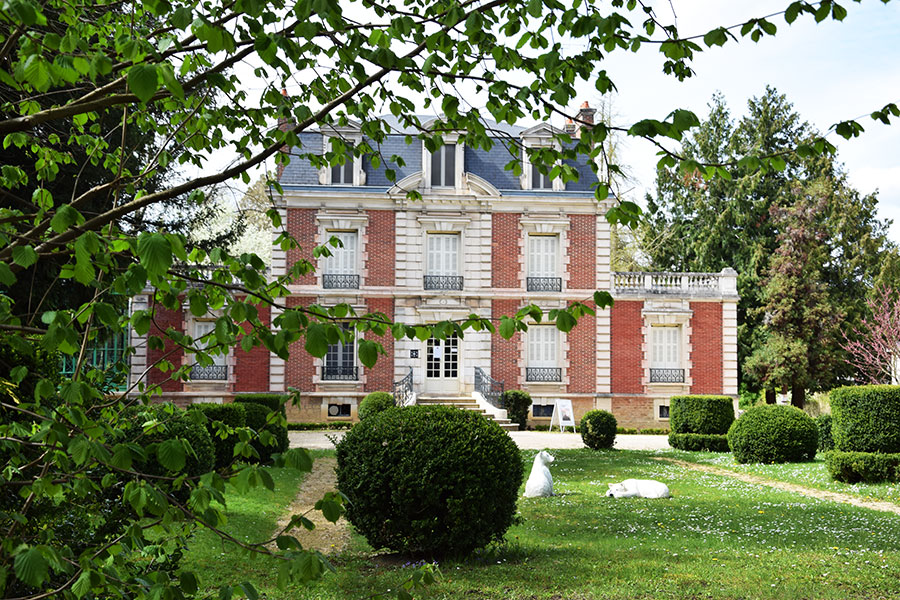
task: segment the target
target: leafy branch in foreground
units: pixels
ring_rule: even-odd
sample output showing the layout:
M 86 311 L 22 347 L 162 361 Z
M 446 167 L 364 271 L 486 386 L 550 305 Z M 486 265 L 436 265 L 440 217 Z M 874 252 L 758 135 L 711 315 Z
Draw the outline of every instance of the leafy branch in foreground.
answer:
M 156 309 L 123 312 L 129 298 L 150 292 L 155 306 L 173 308 L 185 301 L 193 315 L 216 318 L 210 338 L 197 340 L 170 328 L 157 327 L 147 342 L 155 349 L 181 347 L 203 365 L 230 346 L 263 347 L 283 357 L 297 341 L 315 356 L 348 335 L 335 321 L 353 320 L 357 332 L 423 339 L 495 327 L 507 337 L 546 317 L 567 332 L 581 316 L 610 303 L 607 293 L 545 314 L 529 306 L 495 324 L 476 318 L 427 325 L 390 323 L 383 315 L 357 315 L 345 305 L 284 310 L 269 323 L 260 316 L 261 306 L 278 306 L 289 280 L 270 282 L 259 257 L 198 248 L 188 237 L 169 231 L 139 231 L 142 218 L 171 200 L 200 205 L 209 187 L 240 176 L 249 183 L 251 168 L 272 161 L 285 165 L 289 147 L 318 166 L 340 159 L 334 151 L 319 157 L 302 146 L 300 134 L 321 127 L 359 121 L 364 141 L 353 152 L 374 152 L 389 132 L 387 124 L 373 115 L 389 112 L 431 149 L 441 142 L 441 130 L 427 130 L 416 115 L 420 108 L 443 113 L 443 129 L 464 132 L 459 141 L 474 149 L 492 145 L 487 118 L 503 125 L 567 114 L 583 81 L 603 94 L 616 88 L 603 65 L 622 54 L 655 47 L 663 57 L 663 71 L 681 80 L 693 76 L 692 61 L 702 49 L 699 36 L 684 36 L 635 0 L 596 5 L 578 0 L 436 0 L 333 2 L 327 0 L 208 2 L 196 0 L 149 0 L 143 3 L 0 0 L 0 135 L 5 158 L 0 170 L 0 473 L 0 593 L 15 598 L 122 596 L 137 598 L 180 598 L 197 592 L 197 576 L 178 568 L 179 549 L 198 526 L 222 533 L 221 503 L 226 487 L 268 486 L 266 468 L 242 463 L 253 457 L 250 439 L 263 433 L 238 428 L 240 459 L 222 473 L 200 466 L 201 451 L 187 440 L 193 416 L 147 406 L 157 389 L 140 387 L 123 394 L 112 390 L 104 370 L 84 365 L 85 344 L 103 335 L 152 331 Z M 597 123 L 571 143 L 530 153 L 528 157 L 565 180 L 575 173 L 556 165 L 586 159 L 593 167 L 612 128 L 658 143 L 663 164 L 708 177 L 728 177 L 732 163 L 702 164 L 666 148 L 700 122 L 690 111 L 674 110 L 663 120 L 643 119 L 626 128 Z M 283 539 L 277 554 L 284 574 L 279 583 L 310 580 L 324 573 L 322 558 Z M 771 15 L 703 34 L 706 48 L 778 33 Z M 788 24 L 801 17 L 842 20 L 848 11 L 833 1 L 789 3 L 781 14 Z M 733 164 L 759 171 L 782 169 L 785 161 L 780 152 L 741 157 Z M 235 162 L 211 174 L 177 175 L 206 167 L 212 152 L 231 151 Z M 641 216 L 637 205 L 622 202 L 607 214 L 612 222 L 634 223 Z M 834 146 L 821 137 L 787 150 L 799 154 L 831 152 Z M 276 463 L 307 470 L 309 456 L 292 449 Z M 358 346 L 363 364 L 373 363 L 381 349 L 367 339 Z M 834 126 L 838 135 L 856 136 L 864 129 L 855 119 Z M 71 376 L 59 375 L 59 354 L 79 358 Z M 888 104 L 870 116 L 882 123 L 898 116 L 897 106 Z M 248 583 L 225 588 L 222 596 L 257 594 Z M 290 271 L 293 277 L 310 271 L 313 265 L 302 260 Z M 164 358 L 154 367 L 187 376 Z M 445 85 L 466 89 L 467 97 L 445 94 Z M 152 440 L 163 428 L 172 436 L 143 445 L 135 439 Z M 426 571 L 400 597 L 431 579 Z M 321 506 L 327 512 L 340 512 L 334 497 Z M 267 213 L 276 229 L 283 228 L 275 208 Z M 609 188 L 599 183 L 595 197 L 606 201 Z M 228 539 L 237 549 L 269 552 Z M 289 248 L 294 243 L 285 232 L 277 243 Z M 123 438 L 136 421 L 141 432 Z M 248 68 L 261 90 L 253 91 Z

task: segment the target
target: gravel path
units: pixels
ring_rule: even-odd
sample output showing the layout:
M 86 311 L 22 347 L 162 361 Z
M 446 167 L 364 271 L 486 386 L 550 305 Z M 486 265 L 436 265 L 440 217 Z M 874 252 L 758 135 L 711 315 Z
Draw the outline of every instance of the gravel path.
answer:
M 555 432 L 521 431 L 516 431 L 509 433 L 520 449 L 575 449 L 584 447 L 580 434 L 568 432 L 564 433 Z M 290 431 L 289 436 L 291 447 L 301 447 L 309 449 L 330 449 L 334 448 L 333 440 L 338 440 L 344 435 L 345 431 Z M 617 435 L 615 443 L 615 447 L 619 449 L 642 450 L 656 450 L 669 448 L 666 435 Z
M 767 479 L 759 476 L 708 465 L 704 465 L 665 457 L 653 457 L 657 460 L 668 462 L 686 468 L 741 480 L 748 483 L 766 486 L 785 491 L 797 493 L 807 496 L 879 511 L 900 514 L 900 506 L 890 502 L 874 500 L 867 500 L 854 495 L 822 490 L 785 482 Z

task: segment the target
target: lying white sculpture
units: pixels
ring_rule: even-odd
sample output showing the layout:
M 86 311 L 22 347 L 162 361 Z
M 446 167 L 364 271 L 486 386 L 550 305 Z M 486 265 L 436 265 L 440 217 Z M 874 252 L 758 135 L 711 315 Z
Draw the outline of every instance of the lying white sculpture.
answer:
M 551 474 L 549 470 L 548 465 L 554 461 L 554 457 L 544 450 L 536 455 L 533 463 L 533 467 L 526 483 L 524 497 L 544 497 L 553 496 L 553 483 Z
M 625 498 L 637 497 L 644 498 L 670 498 L 670 492 L 666 484 L 653 480 L 645 480 L 629 479 L 619 483 L 612 483 L 608 484 L 609 488 L 606 497 Z

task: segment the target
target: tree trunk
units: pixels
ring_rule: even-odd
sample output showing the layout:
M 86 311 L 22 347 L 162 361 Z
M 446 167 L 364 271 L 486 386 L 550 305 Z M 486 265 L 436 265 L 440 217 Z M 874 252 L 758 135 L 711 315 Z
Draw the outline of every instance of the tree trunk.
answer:
M 791 392 L 791 404 L 796 407 L 802 410 L 804 406 L 805 402 L 805 389 L 802 387 L 792 387 Z
M 776 395 L 775 390 L 771 389 L 765 389 L 765 400 L 766 404 L 776 404 Z

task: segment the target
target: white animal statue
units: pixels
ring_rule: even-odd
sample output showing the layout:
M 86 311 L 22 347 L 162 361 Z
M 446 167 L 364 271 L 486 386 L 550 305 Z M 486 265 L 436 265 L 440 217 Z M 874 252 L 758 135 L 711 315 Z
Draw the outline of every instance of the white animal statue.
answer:
M 629 479 L 619 483 L 610 483 L 606 496 L 618 498 L 630 498 L 634 497 L 645 498 L 671 498 L 669 489 L 666 484 L 653 480 L 645 480 Z
M 548 465 L 554 461 L 554 457 L 545 450 L 541 450 L 535 457 L 530 475 L 526 483 L 524 497 L 546 497 L 553 496 L 553 483 L 551 474 Z

